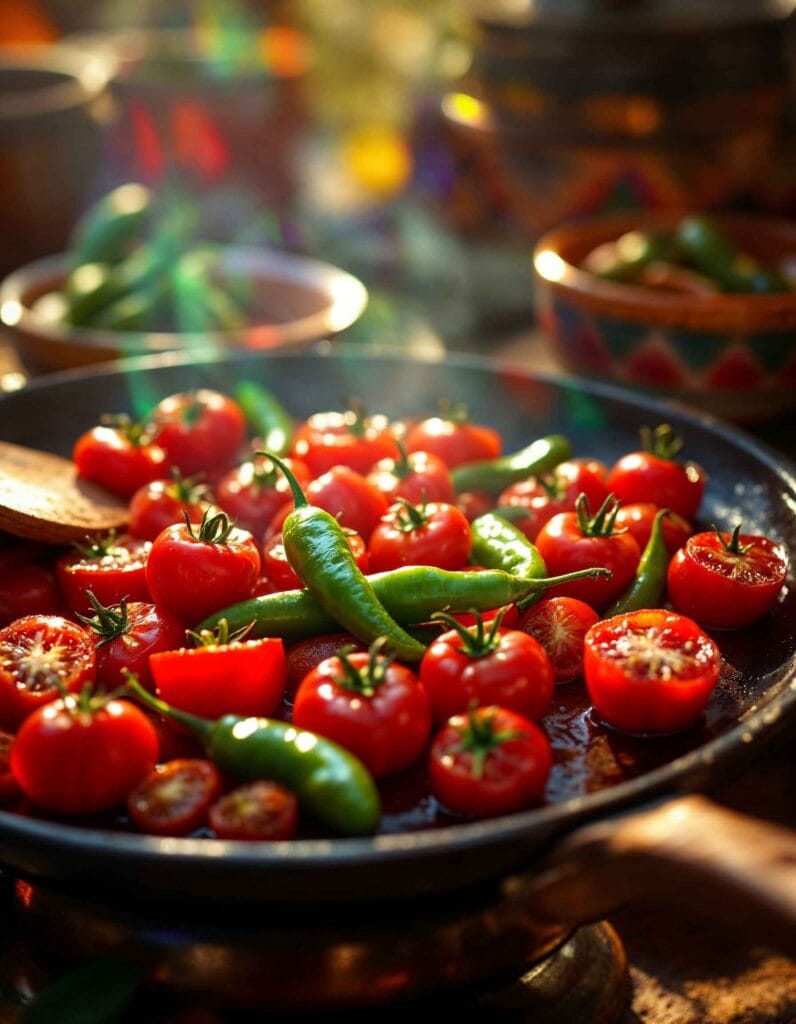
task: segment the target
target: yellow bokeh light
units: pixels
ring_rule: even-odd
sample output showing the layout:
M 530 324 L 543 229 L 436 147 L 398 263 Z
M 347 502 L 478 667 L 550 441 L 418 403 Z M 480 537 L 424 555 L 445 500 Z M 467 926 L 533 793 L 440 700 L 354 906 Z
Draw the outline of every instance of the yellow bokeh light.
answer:
M 349 172 L 358 184 L 382 199 L 396 194 L 405 186 L 411 175 L 413 166 L 412 156 L 406 141 L 399 132 L 386 126 L 380 126 L 353 130 L 344 142 L 344 160 Z

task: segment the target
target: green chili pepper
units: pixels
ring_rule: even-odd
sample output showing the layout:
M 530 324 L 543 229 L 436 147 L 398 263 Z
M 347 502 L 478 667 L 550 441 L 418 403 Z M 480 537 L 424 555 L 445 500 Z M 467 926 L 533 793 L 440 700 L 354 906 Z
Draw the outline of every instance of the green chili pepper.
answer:
M 65 317 L 68 322 L 75 325 L 84 323 L 117 296 L 114 268 L 108 264 L 96 263 L 86 263 L 75 268 L 69 275 L 64 286 L 64 294 L 66 305 Z
M 336 518 L 321 508 L 309 504 L 294 475 L 279 457 L 265 451 L 267 456 L 282 470 L 291 488 L 295 506 L 283 523 L 282 538 L 288 561 L 321 606 L 342 626 L 363 642 L 370 644 L 379 636 L 386 636 L 392 653 L 399 659 L 412 662 L 419 661 L 425 652 L 425 647 L 409 635 L 391 616 L 379 600 L 368 580 L 357 566 L 343 530 Z
M 141 969 L 107 956 L 86 961 L 74 967 L 39 991 L 23 1009 L 18 1019 L 21 1024 L 52 1024 L 56 1021 L 78 1024 L 111 1024 L 118 1021 L 144 980 Z
M 215 721 L 204 719 L 173 708 L 144 690 L 131 674 L 127 674 L 129 689 L 147 706 L 184 726 L 200 739 L 210 758 L 226 776 L 240 783 L 266 778 L 282 783 L 295 794 L 303 808 L 338 832 L 347 835 L 367 835 L 375 831 L 380 817 L 380 799 L 373 778 L 359 759 L 336 743 L 282 721 L 263 718 L 226 715 Z
M 627 588 L 611 605 L 604 613 L 605 618 L 643 609 L 652 609 L 660 607 L 665 596 L 669 555 L 663 535 L 663 519 L 669 514 L 666 508 L 656 514 L 648 542 L 641 556 L 634 579 Z
M 470 491 L 481 491 L 495 495 L 513 483 L 552 469 L 571 455 L 570 441 L 562 435 L 551 435 L 537 440 L 522 450 L 496 459 L 472 462 L 454 468 L 451 474 L 455 490 L 459 493 Z
M 272 393 L 252 381 L 243 381 L 235 388 L 235 398 L 243 410 L 251 430 L 262 440 L 264 448 L 281 456 L 289 451 L 294 429 L 293 419 Z
M 773 293 L 790 290 L 787 282 L 776 272 L 764 266 L 748 254 L 739 251 L 731 239 L 710 218 L 693 216 L 682 219 L 678 227 L 677 239 L 686 257 L 698 270 L 718 283 L 723 290 L 731 292 L 745 292 Z
M 124 258 L 130 246 L 138 237 L 148 218 L 152 208 L 153 196 L 146 186 L 136 183 L 130 183 L 121 186 L 108 193 L 85 213 L 76 226 L 71 245 L 71 262 L 74 267 L 87 263 L 115 263 Z
M 534 544 L 499 511 L 488 512 L 476 518 L 471 524 L 471 535 L 472 539 L 471 556 L 473 563 L 489 569 L 500 569 L 522 579 L 540 579 L 546 576 L 547 570 L 544 561 Z
M 584 268 L 604 279 L 623 282 L 633 281 L 644 268 L 655 262 L 668 261 L 676 258 L 678 246 L 671 232 L 659 231 L 631 231 L 612 242 L 605 243 L 591 252 L 584 262 Z
M 437 611 L 484 611 L 505 606 L 544 592 L 547 588 L 569 580 L 609 574 L 606 569 L 588 569 L 561 577 L 522 579 L 496 569 L 477 572 L 456 572 L 428 566 L 408 566 L 367 577 L 377 598 L 396 622 L 405 627 L 426 622 Z M 291 590 L 257 597 L 219 611 L 205 619 L 196 629 L 213 629 L 223 617 L 227 619 L 232 632 L 253 622 L 251 637 L 273 636 L 280 637 L 289 643 L 315 635 L 339 631 L 338 621 L 332 613 L 325 611 L 309 590 Z

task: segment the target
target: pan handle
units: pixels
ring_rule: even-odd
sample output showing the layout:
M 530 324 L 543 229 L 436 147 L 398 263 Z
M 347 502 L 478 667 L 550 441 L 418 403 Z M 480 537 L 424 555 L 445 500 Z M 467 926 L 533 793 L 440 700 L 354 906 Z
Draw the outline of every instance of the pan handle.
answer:
M 674 798 L 666 803 L 578 829 L 554 849 L 543 872 L 511 876 L 504 881 L 505 896 L 530 902 L 537 917 L 570 924 L 599 919 L 636 896 L 699 910 L 754 939 L 796 955 L 796 832 L 741 815 L 696 795 Z

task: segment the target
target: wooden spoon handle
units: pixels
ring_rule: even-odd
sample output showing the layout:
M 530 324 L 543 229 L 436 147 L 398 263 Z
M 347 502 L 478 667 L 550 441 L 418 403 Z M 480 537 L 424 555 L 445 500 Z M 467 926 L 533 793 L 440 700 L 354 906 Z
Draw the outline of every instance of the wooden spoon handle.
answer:
M 731 811 L 699 796 L 684 796 L 655 807 L 580 828 L 554 850 L 548 867 L 540 874 L 514 876 L 505 881 L 507 895 L 530 901 L 540 918 L 572 923 L 598 919 L 631 899 L 639 896 L 699 910 L 737 930 L 796 954 L 796 833 Z

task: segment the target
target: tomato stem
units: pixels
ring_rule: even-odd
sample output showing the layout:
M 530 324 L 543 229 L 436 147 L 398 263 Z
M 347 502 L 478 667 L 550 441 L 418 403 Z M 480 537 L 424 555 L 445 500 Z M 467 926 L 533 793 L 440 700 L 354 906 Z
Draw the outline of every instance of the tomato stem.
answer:
M 87 590 L 86 595 L 95 612 L 93 616 L 85 616 L 76 612 L 76 617 L 93 631 L 98 636 L 97 647 L 101 646 L 127 633 L 129 629 L 129 619 L 127 607 L 127 599 L 123 598 L 118 604 L 109 606 L 103 605 L 91 590 Z
M 584 537 L 609 537 L 626 531 L 625 529 L 615 530 L 615 523 L 621 503 L 613 494 L 609 494 L 595 514 L 591 517 L 588 499 L 585 493 L 581 492 L 576 502 L 576 509 L 580 530 Z
M 730 537 L 729 541 L 725 541 L 724 537 L 715 524 L 714 527 L 715 532 L 723 548 L 728 554 L 737 555 L 744 555 L 749 549 L 751 545 L 742 545 L 740 542 L 740 532 L 743 524 L 740 521 L 734 528 Z
M 683 439 L 677 435 L 669 424 L 662 424 L 653 429 L 645 426 L 640 429 L 640 435 L 643 450 L 659 458 L 672 462 L 683 446 Z

